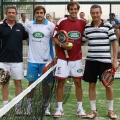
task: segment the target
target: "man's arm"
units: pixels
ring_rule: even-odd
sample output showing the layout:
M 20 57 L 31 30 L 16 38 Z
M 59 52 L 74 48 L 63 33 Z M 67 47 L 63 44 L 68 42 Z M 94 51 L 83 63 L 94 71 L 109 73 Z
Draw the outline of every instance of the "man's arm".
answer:
M 82 44 L 80 45 L 84 46 L 84 45 L 88 46 L 88 38 L 86 37 L 85 30 L 82 38 Z
M 117 40 L 113 40 L 115 41 L 112 41 L 112 45 L 113 53 L 113 57 L 112 66 L 116 69 L 118 66 L 118 62 L 117 58 L 118 54 L 118 45 Z
M 24 29 L 23 34 L 23 40 L 29 39 L 28 38 L 28 34 Z

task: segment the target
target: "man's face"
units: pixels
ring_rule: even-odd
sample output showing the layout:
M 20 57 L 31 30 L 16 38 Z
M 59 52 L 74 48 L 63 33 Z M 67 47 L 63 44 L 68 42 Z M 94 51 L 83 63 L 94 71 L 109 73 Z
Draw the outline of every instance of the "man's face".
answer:
M 77 9 L 77 5 L 73 5 L 75 6 L 70 6 L 69 10 L 68 10 L 70 18 L 72 19 L 76 19 L 77 17 L 78 11 L 80 10 Z
M 22 16 L 23 21 L 24 20 L 26 19 L 26 15 L 24 13 Z
M 46 19 L 50 20 L 51 18 L 51 17 L 48 13 L 46 16 Z
M 84 19 L 85 14 L 84 13 L 80 13 L 80 18 L 83 18 Z
M 44 21 L 44 17 L 45 15 L 43 9 L 39 9 L 41 10 L 37 10 L 35 13 L 35 16 L 36 20 L 40 22 Z
M 91 9 L 90 13 L 93 20 L 94 21 L 99 21 L 101 19 L 102 11 L 101 13 L 100 8 L 93 8 L 95 9 Z
M 11 21 L 14 21 L 16 18 L 17 14 L 15 9 L 10 8 L 10 10 L 9 8 L 6 14 L 7 19 Z
M 115 15 L 114 17 L 114 15 L 110 15 L 111 20 L 114 20 Z

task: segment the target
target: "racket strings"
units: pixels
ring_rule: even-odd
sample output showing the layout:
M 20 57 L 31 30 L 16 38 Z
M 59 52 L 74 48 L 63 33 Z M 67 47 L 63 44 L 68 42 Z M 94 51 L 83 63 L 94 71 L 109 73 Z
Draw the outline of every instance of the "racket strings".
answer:
M 0 69 L 0 83 L 1 81 L 3 85 L 4 84 L 8 81 L 10 77 L 8 72 L 1 68 Z
M 66 42 L 67 40 L 66 36 L 63 32 L 59 32 L 58 35 L 58 40 L 62 43 Z
M 112 71 L 108 71 L 103 74 L 103 78 L 104 82 L 106 82 L 107 85 L 108 83 L 108 87 L 113 84 L 114 77 L 111 72 Z

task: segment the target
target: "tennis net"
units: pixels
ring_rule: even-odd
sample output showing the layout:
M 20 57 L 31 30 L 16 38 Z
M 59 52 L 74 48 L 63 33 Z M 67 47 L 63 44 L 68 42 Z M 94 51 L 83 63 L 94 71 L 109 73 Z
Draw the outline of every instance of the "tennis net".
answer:
M 54 113 L 57 106 L 56 94 L 57 84 L 57 79 L 56 79 L 53 77 L 55 66 L 53 66 L 39 78 L 32 84 L 16 97 L 5 106 L 4 107 L 0 109 L 0 120 L 36 120 L 43 120 L 45 117 L 45 111 L 48 106 L 51 114 L 52 112 L 51 117 L 47 117 L 47 120 L 50 120 L 52 116 L 53 112 Z M 65 86 L 64 93 L 64 99 L 63 103 L 65 103 L 67 100 L 70 94 L 70 91 L 73 83 L 71 79 L 68 79 L 68 80 Z

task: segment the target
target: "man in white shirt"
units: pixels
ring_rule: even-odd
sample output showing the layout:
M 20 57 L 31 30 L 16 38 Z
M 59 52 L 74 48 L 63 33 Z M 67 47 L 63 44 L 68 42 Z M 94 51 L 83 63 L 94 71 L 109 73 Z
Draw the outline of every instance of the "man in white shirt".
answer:
M 19 24 L 20 22 L 23 26 L 29 22 L 30 21 L 26 18 L 26 14 L 25 13 L 21 13 L 21 18 L 18 22 Z
M 29 42 L 28 59 L 28 64 L 27 73 L 26 77 L 29 82 L 28 86 L 29 86 L 38 79 L 39 75 L 41 76 L 42 74 L 42 70 L 47 63 L 52 61 L 53 57 L 54 57 L 53 53 L 52 38 L 51 40 L 55 26 L 53 23 L 44 18 L 45 16 L 46 11 L 44 7 L 42 6 L 38 6 L 36 7 L 35 7 L 33 12 L 34 14 L 35 20 L 30 22 L 26 25 L 25 26 L 25 30 L 28 32 L 29 36 Z M 33 96 L 32 95 L 34 91 L 33 89 L 28 95 L 27 102 L 28 104 L 26 112 L 27 115 L 30 115 L 32 111 L 31 107 L 32 101 Z M 45 114 L 46 115 L 50 115 L 50 113 L 48 109 L 46 109 Z M 46 96 L 44 95 L 43 95 L 44 97 Z

